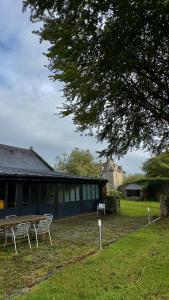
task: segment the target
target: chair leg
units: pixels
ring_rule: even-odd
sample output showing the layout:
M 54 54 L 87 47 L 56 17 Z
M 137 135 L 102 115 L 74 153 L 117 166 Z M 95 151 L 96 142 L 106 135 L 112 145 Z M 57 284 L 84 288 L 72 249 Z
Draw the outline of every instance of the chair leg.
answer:
M 5 232 L 5 236 L 4 247 L 5 250 L 7 243 L 7 236 Z
M 49 237 L 51 245 L 52 245 L 52 243 L 50 231 L 48 231 L 49 235 Z
M 17 253 L 16 240 L 14 235 L 13 239 L 14 243 L 15 252 L 17 255 Z
M 38 237 L 37 232 L 35 227 L 35 231 L 36 243 L 38 249 Z
M 31 246 L 29 234 L 27 234 L 28 241 L 30 250 L 31 250 Z
M 38 239 L 37 232 L 35 224 L 33 224 L 34 229 L 35 233 L 36 243 L 37 249 L 38 247 Z

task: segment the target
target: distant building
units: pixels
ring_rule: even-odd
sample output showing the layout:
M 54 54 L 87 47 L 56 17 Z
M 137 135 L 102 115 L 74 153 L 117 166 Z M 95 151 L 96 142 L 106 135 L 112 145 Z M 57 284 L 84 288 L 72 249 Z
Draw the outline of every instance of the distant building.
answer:
M 132 183 L 127 185 L 126 185 L 124 189 L 124 192 L 126 196 L 129 200 L 142 200 L 143 198 L 143 187 L 139 184 Z
M 115 190 L 123 183 L 125 172 L 122 168 L 122 167 L 114 163 L 113 159 L 110 159 L 106 161 L 108 162 L 103 163 L 102 166 L 101 177 L 108 180 L 107 187 L 107 191 L 109 191 L 113 189 Z

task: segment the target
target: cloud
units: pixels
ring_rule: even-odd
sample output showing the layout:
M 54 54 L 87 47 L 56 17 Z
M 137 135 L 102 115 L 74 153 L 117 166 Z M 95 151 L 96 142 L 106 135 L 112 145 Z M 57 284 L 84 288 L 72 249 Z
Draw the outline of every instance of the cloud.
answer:
M 52 164 L 54 164 L 55 157 L 65 152 L 69 152 L 75 147 L 82 149 L 90 149 L 96 157 L 95 151 L 102 150 L 102 145 L 97 143 L 94 138 L 82 136 L 75 132 L 75 128 L 70 117 L 62 119 L 55 115 L 56 108 L 63 100 L 63 96 L 61 90 L 64 87 L 59 83 L 53 83 L 48 79 L 49 71 L 43 66 L 47 64 L 47 60 L 43 53 L 48 45 L 39 43 L 38 37 L 32 34 L 32 30 L 36 29 L 37 24 L 31 24 L 29 20 L 29 13 L 22 14 L 22 1 L 14 0 L 0 0 L 0 7 L 1 14 L 0 25 L 0 60 L 1 64 L 0 73 L 0 143 L 24 147 L 28 147 L 32 146 L 46 159 Z M 130 153 L 119 162 L 127 172 L 139 172 L 139 166 L 149 155 L 139 151 Z

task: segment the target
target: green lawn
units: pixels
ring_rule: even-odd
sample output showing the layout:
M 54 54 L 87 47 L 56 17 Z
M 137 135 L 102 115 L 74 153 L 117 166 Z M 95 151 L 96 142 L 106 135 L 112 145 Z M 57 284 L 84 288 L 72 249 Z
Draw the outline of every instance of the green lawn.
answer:
M 63 270 L 59 271 L 49 279 L 40 283 L 32 288 L 31 292 L 17 298 L 21 300 L 31 299 L 32 300 L 38 299 L 71 300 L 79 300 L 83 299 L 90 300 L 120 300 L 124 299 L 133 300 L 169 299 L 169 233 L 169 219 L 164 219 L 155 223 L 148 227 L 143 227 L 138 231 L 127 235 L 95 255 L 73 265 L 68 266 Z M 159 204 L 154 202 L 149 203 L 141 202 L 131 202 L 123 200 L 121 204 L 121 222 L 128 215 L 132 221 L 136 214 L 143 218 L 147 214 L 146 207 L 150 205 L 154 215 L 158 215 L 158 211 Z
M 151 208 L 150 209 L 150 214 L 153 216 L 158 216 L 159 214 L 159 202 L 137 201 L 137 202 L 135 201 L 121 200 L 121 209 L 122 215 L 127 215 L 132 217 L 135 216 L 143 216 L 147 215 L 147 207 Z
M 54 276 L 50 279 L 33 288 L 32 292 L 21 298 L 22 300 L 29 299 L 36 300 L 34 299 L 77 300 L 83 299 L 92 300 L 96 299 L 101 300 L 116 300 L 120 299 L 137 300 L 145 299 L 149 300 L 154 299 L 169 299 L 169 284 L 168 280 L 169 276 L 169 220 L 167 219 L 143 229 L 136 233 L 131 234 L 116 243 L 94 257 L 91 257 L 82 262 L 68 268 Z
M 40 241 L 38 250 L 36 247 L 36 243 L 32 239 L 32 250 L 30 251 L 27 242 L 18 244 L 18 255 L 15 255 L 13 246 L 9 246 L 4 252 L 1 241 L 0 246 L 0 299 L 10 296 L 23 289 L 32 287 L 33 286 L 47 276 L 73 261 L 77 260 L 91 252 L 97 252 L 99 244 L 98 241 L 98 218 L 96 213 L 92 213 L 65 219 L 53 221 L 52 228 L 51 227 L 52 233 L 53 246 L 51 247 L 48 241 Z M 159 204 L 155 203 L 131 202 L 124 200 L 121 203 L 121 214 L 115 216 L 113 215 L 100 216 L 102 220 L 103 243 L 104 249 L 109 244 L 118 240 L 132 232 L 140 228 L 147 223 L 147 211 L 145 205 L 153 205 L 152 214 L 158 216 L 159 212 Z

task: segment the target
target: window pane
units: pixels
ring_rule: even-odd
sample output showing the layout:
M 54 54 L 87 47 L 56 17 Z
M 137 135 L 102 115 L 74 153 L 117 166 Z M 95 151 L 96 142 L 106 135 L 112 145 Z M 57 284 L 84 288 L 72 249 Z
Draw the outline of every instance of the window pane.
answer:
M 96 193 L 96 198 L 97 200 L 100 199 L 99 185 L 95 185 Z
M 80 201 L 80 186 L 77 185 L 76 188 L 76 201 Z
M 38 198 L 38 185 L 36 184 L 30 184 L 30 201 L 32 204 L 33 206 L 36 202 L 37 204 Z
M 58 202 L 61 203 L 63 202 L 64 196 L 64 189 L 63 191 L 64 188 L 62 184 L 58 184 Z
M 54 187 L 54 196 L 55 202 L 56 204 L 58 200 L 58 196 L 57 192 L 58 194 L 57 185 L 55 182 Z
M 50 204 L 54 204 L 54 185 L 52 184 L 48 184 L 47 187 L 47 203 Z
M 14 208 L 16 205 L 16 198 L 15 200 L 16 196 L 16 184 L 14 183 L 8 183 L 8 187 L 7 198 L 7 208 Z
M 22 206 L 29 206 L 30 202 L 29 204 L 29 184 L 27 183 L 23 183 L 22 188 L 22 203 L 21 201 Z
M 92 200 L 95 200 L 96 199 L 95 190 L 95 185 L 93 183 L 92 188 Z
M 43 183 L 41 186 L 41 197 L 42 201 L 46 204 L 54 204 L 54 185 L 52 184 Z
M 64 197 L 65 195 L 64 199 L 65 197 L 65 202 L 69 202 L 70 201 L 70 197 L 69 193 L 70 195 L 69 190 L 69 185 L 65 185 L 65 192 Z
M 0 183 L 0 209 L 3 209 L 5 205 L 6 191 L 6 185 L 4 183 Z
M 75 186 L 74 185 L 70 185 L 70 199 L 71 201 L 75 201 L 76 200 L 75 193 Z
M 87 187 L 84 183 L 83 186 L 83 200 L 87 200 Z
M 90 200 L 92 199 L 91 190 L 91 185 L 89 183 L 87 186 L 87 199 Z
M 41 201 L 45 203 L 46 203 L 47 199 L 47 184 L 43 183 L 41 186 Z

